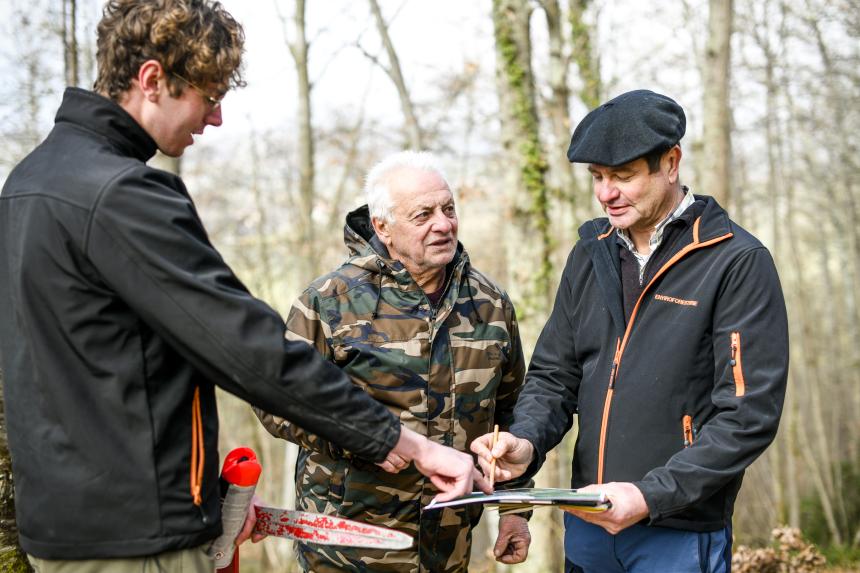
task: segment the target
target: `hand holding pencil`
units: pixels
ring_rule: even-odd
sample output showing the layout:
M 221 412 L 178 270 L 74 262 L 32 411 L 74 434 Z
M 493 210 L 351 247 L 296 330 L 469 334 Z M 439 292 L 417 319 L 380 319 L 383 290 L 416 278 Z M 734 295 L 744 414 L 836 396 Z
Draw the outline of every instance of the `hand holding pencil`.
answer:
M 499 432 L 497 424 L 492 432 L 484 435 L 474 440 L 470 447 L 471 451 L 477 455 L 480 466 L 492 488 L 496 482 L 506 481 L 521 476 L 529 466 L 534 456 L 534 449 L 531 443 L 508 432 Z

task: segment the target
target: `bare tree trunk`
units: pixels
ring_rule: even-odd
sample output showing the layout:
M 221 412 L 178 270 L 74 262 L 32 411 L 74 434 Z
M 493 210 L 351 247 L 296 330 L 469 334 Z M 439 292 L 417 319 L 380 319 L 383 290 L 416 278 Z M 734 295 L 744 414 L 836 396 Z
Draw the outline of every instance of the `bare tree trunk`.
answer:
M 340 229 L 343 224 L 344 199 L 350 181 L 357 177 L 356 172 L 360 168 L 357 164 L 360 153 L 360 145 L 364 131 L 366 108 L 366 103 L 371 92 L 372 83 L 368 82 L 361 99 L 361 104 L 354 124 L 344 131 L 342 138 L 346 140 L 346 148 L 343 152 L 343 172 L 335 188 L 335 192 L 330 207 L 326 233 L 331 233 Z
M 796 436 L 798 431 L 797 418 L 797 408 L 794 389 L 789 388 L 786 399 L 783 424 L 786 428 L 785 435 L 785 456 L 786 462 L 785 467 L 787 498 L 787 516 L 789 526 L 800 529 L 801 525 L 800 512 L 800 492 L 798 484 L 798 457 Z
M 728 208 L 730 198 L 731 180 L 731 140 L 730 135 L 731 125 L 729 99 L 730 95 L 730 77 L 731 43 L 733 4 L 732 0 L 709 0 L 709 33 L 705 59 L 703 117 L 703 154 L 702 189 L 704 194 L 713 196 L 718 202 Z
M 64 58 L 65 81 L 68 86 L 79 86 L 79 63 L 77 33 L 77 0 L 62 0 L 62 35 Z
M 520 221 L 533 229 L 537 244 L 538 269 L 533 275 L 534 294 L 532 298 L 539 308 L 546 308 L 551 298 L 550 280 L 552 275 L 550 224 L 548 209 L 548 195 L 545 180 L 547 166 L 540 140 L 531 63 L 531 50 L 529 21 L 531 10 L 527 0 L 493 0 L 493 17 L 496 42 L 497 66 L 503 121 L 504 145 L 518 171 L 519 188 L 525 191 L 527 217 L 521 217 Z
M 32 571 L 28 561 L 18 544 L 18 534 L 15 513 L 13 480 L 11 462 L 8 446 L 5 422 L 5 414 L 3 398 L 3 374 L 0 370 L 0 571 L 7 572 L 19 572 L 24 573 Z
M 275 285 L 272 271 L 271 256 L 269 250 L 267 231 L 267 215 L 268 207 L 264 200 L 259 180 L 260 166 L 260 160 L 256 143 L 258 138 L 252 130 L 250 137 L 251 173 L 251 189 L 257 214 L 256 220 L 259 251 L 260 270 L 261 278 L 259 282 L 261 285 L 260 292 L 256 295 L 274 305 L 275 291 Z
M 313 86 L 309 76 L 308 65 L 309 44 L 306 37 L 305 15 L 306 5 L 305 0 L 296 0 L 295 10 L 292 25 L 294 40 L 289 39 L 285 18 L 278 12 L 284 27 L 287 44 L 295 64 L 297 76 L 297 116 L 298 132 L 297 136 L 300 214 L 297 219 L 301 233 L 302 257 L 304 269 L 300 282 L 307 282 L 319 275 L 319 259 L 316 255 L 316 240 L 313 219 L 314 202 L 316 197 L 315 186 L 315 148 L 312 122 L 311 93 Z M 275 1 L 276 10 L 280 5 Z
M 580 77 L 583 83 L 583 87 L 580 93 L 580 98 L 589 110 L 596 108 L 601 102 L 603 98 L 599 59 L 594 48 L 594 30 L 584 21 L 584 13 L 589 6 L 590 0 L 569 0 L 569 11 L 568 16 L 571 28 L 572 56 L 578 67 Z
M 524 265 L 519 266 L 531 276 L 532 292 L 526 296 L 523 315 L 543 317 L 551 299 L 550 280 L 552 274 L 550 228 L 547 187 L 545 181 L 547 167 L 540 141 L 531 64 L 530 18 L 531 8 L 528 0 L 493 0 L 492 12 L 496 45 L 496 67 L 502 122 L 503 143 L 515 184 L 514 203 L 518 209 L 517 223 L 524 230 L 521 243 L 517 246 L 519 259 L 530 258 L 537 261 L 537 269 Z M 563 555 L 554 548 L 562 546 L 561 526 L 558 512 L 538 513 L 532 519 L 534 544 L 533 555 L 543 557 L 544 561 L 534 564 L 535 568 L 550 571 L 562 571 L 564 562 Z M 557 454 L 551 451 L 536 481 L 540 485 L 557 487 L 559 480 Z
M 563 18 L 558 0 L 542 0 L 541 5 L 545 14 L 547 24 L 550 48 L 549 57 L 549 82 L 550 95 L 546 102 L 546 111 L 549 119 L 552 136 L 549 153 L 551 169 L 549 173 L 558 191 L 554 194 L 562 200 L 562 205 L 566 205 L 570 212 L 570 219 L 576 219 L 575 214 L 580 190 L 575 179 L 573 169 L 566 156 L 567 145 L 572 131 L 569 109 L 570 90 L 568 86 L 568 77 L 569 59 L 565 54 L 565 38 L 563 26 Z M 572 224 L 560 239 L 563 244 L 573 244 L 576 225 Z
M 397 89 L 406 126 L 410 146 L 416 150 L 424 149 L 423 135 L 401 68 L 397 54 L 388 32 L 388 27 L 379 7 L 377 0 L 368 0 L 376 23 L 377 29 L 388 57 L 389 65 L 382 67 L 389 76 Z

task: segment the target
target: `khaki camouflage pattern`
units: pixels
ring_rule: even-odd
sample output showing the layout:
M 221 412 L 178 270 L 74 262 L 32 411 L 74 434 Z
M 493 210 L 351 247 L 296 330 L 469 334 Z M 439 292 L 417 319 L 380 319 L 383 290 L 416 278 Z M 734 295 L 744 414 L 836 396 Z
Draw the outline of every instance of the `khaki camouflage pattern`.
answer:
M 340 268 L 314 281 L 293 305 L 287 321 L 289 339 L 305 341 L 351 376 L 353 381 L 392 411 L 407 427 L 439 443 L 465 451 L 472 440 L 492 430 L 495 422 L 507 429 L 524 376 L 525 366 L 514 309 L 505 292 L 472 268 L 461 244 L 453 262 L 449 265 L 446 291 L 436 310 L 402 265 L 376 252 L 369 242 L 372 231 L 365 207 L 349 215 L 344 238 L 352 256 Z M 303 510 L 336 515 L 406 532 L 416 538 L 416 547 L 406 551 L 387 551 L 299 544 L 299 562 L 308 571 L 439 572 L 467 571 L 470 553 L 471 531 L 480 518 L 481 508 L 421 512 L 438 490 L 411 465 L 398 474 L 391 474 L 279 418 L 256 411 L 270 433 L 301 445 L 296 474 L 297 505 Z

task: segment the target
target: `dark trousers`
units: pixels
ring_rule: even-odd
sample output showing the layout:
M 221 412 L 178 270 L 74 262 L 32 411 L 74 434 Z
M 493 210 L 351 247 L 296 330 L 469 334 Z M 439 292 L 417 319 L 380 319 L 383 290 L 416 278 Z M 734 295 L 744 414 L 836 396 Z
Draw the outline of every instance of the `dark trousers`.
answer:
M 731 526 L 718 531 L 702 533 L 665 528 L 634 525 L 613 536 L 600 527 L 588 523 L 569 514 L 565 514 L 565 537 L 566 573 L 730 573 L 732 539 Z

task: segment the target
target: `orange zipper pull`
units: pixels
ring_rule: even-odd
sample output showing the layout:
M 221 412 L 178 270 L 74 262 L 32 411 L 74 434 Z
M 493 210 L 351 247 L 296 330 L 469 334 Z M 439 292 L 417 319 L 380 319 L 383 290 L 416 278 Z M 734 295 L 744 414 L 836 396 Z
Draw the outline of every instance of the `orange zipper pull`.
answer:
M 609 389 L 614 389 L 616 376 L 619 364 L 621 339 L 619 338 L 617 341 L 616 349 L 610 373 L 609 384 Z
M 689 415 L 685 415 L 683 418 L 684 446 L 688 447 L 692 444 L 694 439 L 693 430 L 692 417 Z
M 734 330 L 731 334 L 731 357 L 730 361 L 736 389 L 736 396 L 740 397 L 745 394 L 745 382 L 743 374 L 742 361 L 742 355 L 740 337 L 740 333 Z

